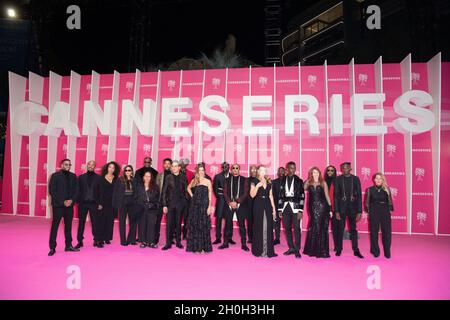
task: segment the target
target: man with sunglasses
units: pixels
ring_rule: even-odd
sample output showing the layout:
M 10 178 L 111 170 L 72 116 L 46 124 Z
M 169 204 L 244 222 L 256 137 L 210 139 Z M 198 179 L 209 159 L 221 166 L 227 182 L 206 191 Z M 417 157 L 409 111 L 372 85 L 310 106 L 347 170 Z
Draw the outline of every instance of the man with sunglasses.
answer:
M 230 167 L 227 162 L 223 162 L 221 166 L 222 172 L 215 175 L 213 181 L 213 190 L 216 197 L 215 214 L 215 229 L 216 238 L 213 244 L 217 244 L 221 243 L 222 233 L 222 219 L 224 218 L 225 204 L 226 206 L 224 195 L 223 193 L 226 180 L 230 175 Z
M 56 241 L 58 228 L 61 220 L 64 219 L 65 247 L 65 251 L 72 252 L 77 252 L 79 249 L 72 247 L 72 231 L 73 211 L 73 207 L 77 198 L 78 190 L 78 184 L 76 175 L 70 171 L 71 166 L 71 162 L 68 158 L 61 161 L 61 170 L 52 174 L 50 178 L 48 189 L 51 197 L 51 203 L 53 215 L 49 242 L 50 250 L 48 254 L 49 256 L 53 256 L 57 245 Z
M 241 239 L 241 248 L 245 251 L 250 251 L 246 244 L 246 236 L 245 217 L 249 214 L 248 209 L 246 206 L 246 199 L 249 195 L 249 189 L 248 180 L 239 174 L 240 167 L 237 163 L 232 166 L 231 176 L 226 179 L 223 193 L 225 198 L 226 206 L 224 212 L 225 223 L 224 242 L 219 248 L 220 249 L 228 248 L 229 239 L 231 239 L 233 234 L 233 219 L 234 213 L 236 213 L 239 227 L 239 231 Z
M 152 167 L 152 158 L 150 157 L 145 157 L 144 160 L 144 166 L 139 169 L 135 172 L 135 177 L 137 180 L 135 181 L 142 181 L 142 179 L 145 173 L 147 172 L 151 172 L 152 175 L 152 179 L 156 179 L 158 174 L 158 171 Z

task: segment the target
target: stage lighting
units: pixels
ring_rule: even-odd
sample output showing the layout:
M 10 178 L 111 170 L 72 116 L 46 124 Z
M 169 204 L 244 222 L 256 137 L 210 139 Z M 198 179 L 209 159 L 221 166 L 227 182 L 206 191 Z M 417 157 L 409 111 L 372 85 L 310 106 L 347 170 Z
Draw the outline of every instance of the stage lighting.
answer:
M 7 15 L 10 18 L 15 18 L 17 17 L 16 12 L 16 10 L 12 8 L 8 8 L 6 9 Z

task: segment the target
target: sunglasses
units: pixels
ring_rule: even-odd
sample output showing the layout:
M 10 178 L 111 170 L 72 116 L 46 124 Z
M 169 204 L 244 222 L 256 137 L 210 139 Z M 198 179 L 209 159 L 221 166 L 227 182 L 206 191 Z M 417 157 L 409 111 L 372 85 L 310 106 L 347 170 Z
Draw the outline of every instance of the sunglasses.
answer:
M 239 167 L 235 166 L 231 168 L 234 170 L 235 169 L 239 169 Z
M 149 161 L 145 161 L 144 163 L 147 164 L 151 164 L 153 162 Z
M 62 165 L 65 166 L 70 166 L 68 167 L 72 166 L 72 164 L 68 164 L 66 163 Z
M 327 172 L 334 172 L 336 170 L 332 169 L 327 169 Z
M 125 172 L 132 172 L 132 170 L 130 169 L 126 169 Z

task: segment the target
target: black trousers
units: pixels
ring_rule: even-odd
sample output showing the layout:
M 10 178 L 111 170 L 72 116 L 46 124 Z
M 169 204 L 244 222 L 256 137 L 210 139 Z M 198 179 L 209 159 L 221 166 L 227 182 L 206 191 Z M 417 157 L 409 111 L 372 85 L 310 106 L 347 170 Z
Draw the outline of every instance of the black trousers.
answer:
M 126 197 L 122 206 L 119 210 L 119 226 L 120 240 L 121 244 L 130 243 L 135 242 L 136 238 L 137 221 L 133 216 L 133 201 L 131 196 L 126 196 Z M 129 223 L 129 229 L 128 238 L 126 235 L 126 219 L 128 215 Z
M 215 232 L 216 240 L 221 240 L 222 238 L 222 220 L 224 217 L 224 212 L 226 208 L 226 204 L 225 200 L 223 196 L 219 196 L 216 201 L 215 212 Z
M 172 242 L 174 231 L 175 233 L 176 244 L 181 243 L 181 223 L 183 211 L 187 204 L 180 204 L 173 207 L 169 207 L 166 219 L 166 245 L 170 246 Z
M 343 239 L 346 222 L 347 217 L 349 221 L 350 234 L 350 238 L 352 242 L 352 247 L 353 251 L 358 251 L 358 233 L 356 227 L 356 213 L 355 213 L 348 209 L 339 212 L 341 220 L 338 220 L 338 224 L 336 242 L 337 240 L 336 247 L 336 251 L 342 251 L 343 245 Z
M 139 229 L 139 240 L 140 238 L 142 243 L 154 243 L 155 241 L 155 226 L 157 218 L 158 212 L 158 210 L 151 210 L 145 209 L 141 214 L 139 224 L 140 228 Z
M 72 247 L 72 237 L 71 230 L 72 232 L 73 210 L 73 206 L 68 207 L 52 207 L 53 215 L 50 236 L 49 245 L 50 249 L 55 249 L 57 245 L 56 238 L 57 240 L 57 234 L 59 226 L 61 220 L 64 219 L 64 223 L 65 245 L 67 247 Z
M 98 205 L 94 202 L 84 202 L 79 204 L 78 209 L 79 224 L 78 226 L 77 239 L 78 243 L 82 243 L 84 239 L 84 233 L 86 221 L 88 213 L 90 217 L 91 223 L 92 232 L 94 241 L 95 242 L 99 241 L 97 229 L 98 225 Z
M 245 215 L 245 219 L 247 220 L 247 232 L 248 238 L 251 242 L 253 238 L 253 202 L 254 201 L 250 202 L 250 208 L 247 210 L 249 214 Z
M 338 236 L 339 230 L 338 232 L 339 226 L 339 220 L 336 219 L 336 215 L 334 212 L 331 221 L 332 232 L 334 248 L 336 249 L 338 245 Z
M 182 211 L 183 226 L 182 230 L 183 236 L 186 240 L 187 234 L 187 230 L 189 213 L 189 209 L 190 201 L 188 201 L 188 203 L 184 208 L 183 213 Z
M 301 245 L 301 220 L 297 219 L 297 214 L 293 212 L 292 208 L 288 203 L 282 213 L 283 217 L 283 222 L 286 234 L 286 237 L 289 249 L 296 252 L 300 251 Z M 292 230 L 294 230 L 294 236 L 292 231 Z
M 277 212 L 277 216 L 275 221 L 274 222 L 274 230 L 275 238 L 274 240 L 280 241 L 281 222 L 281 220 Z
M 247 212 L 246 208 L 239 208 L 236 210 L 232 210 L 226 203 L 226 207 L 224 210 L 225 227 L 224 232 L 224 244 L 228 244 L 232 238 L 233 234 L 233 216 L 235 211 L 237 216 L 238 221 L 239 231 L 240 236 L 242 245 L 246 245 L 246 230 L 245 221 L 247 216 Z
M 386 210 L 376 210 L 371 209 L 371 212 L 369 216 L 370 226 L 370 239 L 371 247 L 370 252 L 376 255 L 380 255 L 380 250 L 378 242 L 378 235 L 381 226 L 382 240 L 383 248 L 385 256 L 390 256 L 391 239 L 392 235 L 391 226 L 391 215 L 387 207 Z
M 117 211 L 117 209 L 108 204 L 107 206 L 103 207 L 102 212 L 103 216 L 104 228 L 104 241 L 110 241 L 113 239 L 114 221 Z
M 161 224 L 163 215 L 162 208 L 158 210 L 158 213 L 156 218 L 155 227 L 155 244 L 158 244 L 159 242 L 160 236 Z

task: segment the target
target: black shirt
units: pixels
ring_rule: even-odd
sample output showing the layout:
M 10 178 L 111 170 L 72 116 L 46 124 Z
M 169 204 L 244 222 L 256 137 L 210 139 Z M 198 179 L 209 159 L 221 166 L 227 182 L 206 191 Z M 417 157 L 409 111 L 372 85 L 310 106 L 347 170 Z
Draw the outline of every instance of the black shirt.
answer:
M 238 186 L 239 176 L 232 176 L 231 179 L 232 185 L 232 189 L 230 189 L 230 193 L 232 190 L 231 199 L 233 200 L 237 200 L 235 199 L 239 198 L 238 191 Z
M 348 177 L 346 176 L 343 177 L 344 187 L 343 193 L 344 192 L 343 196 L 345 196 L 346 200 L 351 200 L 351 198 L 353 191 L 353 178 L 350 174 Z

